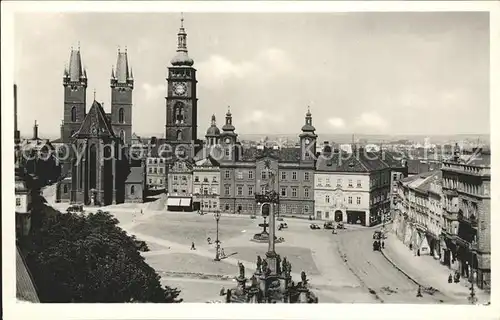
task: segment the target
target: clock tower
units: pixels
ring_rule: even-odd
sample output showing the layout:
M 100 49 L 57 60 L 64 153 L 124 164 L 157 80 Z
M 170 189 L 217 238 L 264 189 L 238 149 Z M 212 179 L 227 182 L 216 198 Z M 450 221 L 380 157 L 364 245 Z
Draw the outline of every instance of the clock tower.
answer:
M 168 68 L 166 100 L 166 142 L 170 147 L 171 156 L 175 153 L 191 159 L 194 155 L 193 143 L 197 142 L 197 113 L 196 70 L 193 66 L 194 62 L 188 55 L 187 44 L 187 34 L 182 23 L 185 19 L 181 18 L 181 25 L 178 34 L 178 41 L 177 52 L 175 56 L 171 61 L 172 66 Z
M 309 107 L 305 118 L 305 123 L 302 128 L 302 133 L 299 135 L 300 139 L 301 153 L 300 162 L 305 163 L 314 162 L 316 151 L 316 144 L 317 136 L 315 133 L 315 128 L 312 124 L 312 116 Z

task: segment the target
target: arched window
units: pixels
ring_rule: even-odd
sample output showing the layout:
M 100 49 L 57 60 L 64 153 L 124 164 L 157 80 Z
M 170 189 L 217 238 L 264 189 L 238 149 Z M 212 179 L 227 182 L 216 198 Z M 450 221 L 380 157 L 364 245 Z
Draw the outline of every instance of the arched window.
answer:
M 182 131 L 181 130 L 177 130 L 177 140 L 180 141 L 182 140 Z
M 125 134 L 124 130 L 121 130 L 120 133 L 120 138 L 122 142 L 125 142 Z
M 177 102 L 174 107 L 174 122 L 177 123 L 184 123 L 184 112 L 185 112 L 184 108 L 184 104 L 181 102 Z
M 77 111 L 76 106 L 73 106 L 71 110 L 71 122 L 76 122 L 77 120 Z
M 121 108 L 119 110 L 119 123 L 124 123 L 124 110 L 125 109 Z
M 98 161 L 97 156 L 97 147 L 94 143 L 90 148 L 90 168 L 89 187 L 92 188 L 96 188 L 97 184 L 96 178 L 97 176 L 97 165 Z M 83 179 L 83 177 L 80 178 Z
M 133 195 L 135 194 L 135 187 L 133 184 L 130 189 L 130 194 Z

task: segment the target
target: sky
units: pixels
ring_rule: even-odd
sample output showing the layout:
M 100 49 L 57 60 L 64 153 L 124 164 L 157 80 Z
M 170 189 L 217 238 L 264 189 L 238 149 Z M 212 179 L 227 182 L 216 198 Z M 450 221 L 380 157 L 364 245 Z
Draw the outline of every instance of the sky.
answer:
M 490 130 L 489 73 L 489 13 L 474 12 L 360 13 L 184 13 L 184 25 L 188 34 L 187 45 L 198 76 L 198 131 L 201 138 L 210 124 L 211 115 L 215 113 L 219 127 L 223 124 L 226 111 L 230 105 L 237 134 L 299 134 L 309 105 L 313 118 L 313 124 L 319 134 L 488 134 Z M 31 135 L 34 120 L 38 121 L 40 136 L 59 137 L 63 111 L 63 71 L 69 60 L 71 47 L 81 46 L 82 61 L 88 74 L 87 104 L 89 108 L 96 91 L 96 100 L 104 103 L 105 111 L 110 111 L 110 92 L 109 82 L 112 65 L 116 64 L 118 46 L 127 49 L 135 80 L 133 96 L 133 131 L 142 136 L 161 135 L 165 130 L 165 93 L 167 69 L 176 50 L 180 17 L 179 13 L 16 13 L 14 23 L 15 47 L 14 78 L 18 86 L 18 124 L 22 135 Z

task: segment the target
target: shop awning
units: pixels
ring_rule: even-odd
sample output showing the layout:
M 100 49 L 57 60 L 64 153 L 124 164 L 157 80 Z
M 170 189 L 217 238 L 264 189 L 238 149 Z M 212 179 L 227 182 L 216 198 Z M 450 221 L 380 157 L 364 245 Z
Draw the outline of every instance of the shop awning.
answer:
M 167 201 L 167 206 L 179 206 L 180 204 L 181 198 L 168 198 Z
M 182 206 L 186 207 L 191 206 L 191 198 L 181 198 L 180 201 L 180 206 Z

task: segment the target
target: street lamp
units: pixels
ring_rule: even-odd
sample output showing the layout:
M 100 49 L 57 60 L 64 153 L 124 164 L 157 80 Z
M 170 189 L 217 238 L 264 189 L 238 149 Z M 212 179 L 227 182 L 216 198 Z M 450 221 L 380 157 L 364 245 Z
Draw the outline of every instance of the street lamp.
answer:
M 219 210 L 216 210 L 215 214 L 214 215 L 216 222 L 216 255 L 214 261 L 220 261 L 220 255 L 219 257 L 220 250 L 219 231 L 219 221 L 221 216 Z

